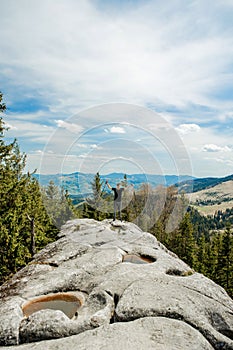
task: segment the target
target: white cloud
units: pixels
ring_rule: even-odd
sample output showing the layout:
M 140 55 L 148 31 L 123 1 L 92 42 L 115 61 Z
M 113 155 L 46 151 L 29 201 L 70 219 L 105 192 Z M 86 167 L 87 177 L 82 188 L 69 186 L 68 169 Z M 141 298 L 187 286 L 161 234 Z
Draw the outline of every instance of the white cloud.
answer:
M 230 147 L 226 146 L 220 146 L 213 144 L 207 144 L 203 146 L 202 150 L 205 152 L 229 152 L 233 150 Z
M 83 148 L 81 149 L 85 149 L 89 148 L 89 145 L 81 143 L 77 143 L 79 144 L 76 144 L 76 146 L 78 149 Z
M 38 143 L 38 142 L 44 145 L 49 139 L 51 135 L 54 131 L 54 128 L 49 126 L 45 126 L 38 123 L 33 123 L 30 119 L 29 121 L 25 120 L 18 120 L 18 114 L 13 116 L 12 113 L 9 117 L 8 115 L 9 123 L 10 125 L 14 125 L 14 127 L 9 129 L 7 133 L 8 138 L 9 137 L 16 138 L 20 140 L 20 145 L 22 145 L 22 141 L 27 142 Z M 30 145 L 32 146 L 29 148 L 34 148 L 35 146 Z
M 225 111 L 224 113 L 219 115 L 219 119 L 224 122 L 233 119 L 233 111 Z
M 87 158 L 88 157 L 88 153 L 86 154 L 82 154 L 77 157 L 79 158 L 83 159 L 81 158 Z
M 89 148 L 97 150 L 98 148 L 98 150 L 102 149 L 102 147 L 96 144 L 93 144 L 89 146 L 91 147 Z
M 123 134 L 125 133 L 125 129 L 122 127 L 115 126 L 111 127 L 109 130 L 108 128 L 108 132 L 113 133 L 119 134 Z
M 93 149 L 91 150 L 95 149 L 99 149 L 98 150 L 102 149 L 102 147 L 96 144 L 90 144 L 78 143 L 77 145 L 76 143 L 76 148 L 78 149 L 82 148 L 80 149 Z
M 199 125 L 195 124 L 182 124 L 180 125 L 176 128 L 175 128 L 180 134 L 185 135 L 192 133 L 194 133 L 199 132 L 201 128 L 200 127 Z
M 79 132 L 83 131 L 83 127 L 77 124 L 71 123 L 65 122 L 67 121 L 59 120 L 55 120 L 56 123 L 58 127 L 63 128 L 69 131 L 69 132 L 76 133 L 81 133 Z

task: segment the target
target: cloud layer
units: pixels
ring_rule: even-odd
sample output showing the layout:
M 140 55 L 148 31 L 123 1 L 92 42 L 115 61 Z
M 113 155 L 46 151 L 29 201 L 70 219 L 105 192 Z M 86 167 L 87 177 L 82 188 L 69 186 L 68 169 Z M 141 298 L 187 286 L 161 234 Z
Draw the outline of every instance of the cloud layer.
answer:
M 221 152 L 221 160 L 226 162 L 225 172 L 229 172 L 232 153 L 232 99 L 233 29 L 232 25 L 233 11 L 232 2 L 227 0 L 214 0 L 134 1 L 136 2 L 89 0 L 61 0 L 57 1 L 45 0 L 31 2 L 30 0 L 0 0 L 1 10 L 0 74 L 1 84 L 0 89 L 4 92 L 9 109 L 9 136 L 15 135 L 20 141 L 24 151 L 31 151 L 36 164 L 36 149 L 42 149 L 57 127 L 64 131 L 78 134 L 84 126 L 65 120 L 82 109 L 98 104 L 112 102 L 127 102 L 149 107 L 159 112 L 168 119 L 182 139 L 192 158 L 195 175 L 219 175 L 223 175 L 223 167 L 218 167 L 214 159 L 205 160 L 206 153 Z M 125 126 L 105 127 L 109 134 L 125 134 Z M 93 139 L 90 144 L 99 146 L 97 140 Z M 111 121 L 110 114 L 105 121 Z M 60 153 L 59 143 L 57 147 Z
M 166 104 L 181 105 L 188 103 L 215 105 L 217 98 L 212 98 L 211 93 L 217 95 L 220 87 L 230 85 L 231 77 L 228 72 L 233 56 L 233 43 L 232 32 L 225 19 L 233 12 L 232 8 L 227 1 L 180 1 L 176 0 L 169 4 L 162 1 L 149 1 L 141 2 L 136 6 L 124 8 L 122 12 L 105 11 L 105 6 L 98 7 L 98 2 L 92 1 L 61 0 L 57 2 L 42 0 L 32 4 L 27 0 L 9 0 L 6 2 L 2 1 L 1 42 L 1 62 L 3 66 L 2 75 L 15 82 L 22 89 L 29 90 L 35 94 L 41 93 L 41 99 L 51 101 L 51 108 L 70 109 L 80 106 L 89 106 L 94 103 L 109 102 L 119 100 L 143 103 L 161 101 Z M 46 91 L 49 96 L 42 96 Z

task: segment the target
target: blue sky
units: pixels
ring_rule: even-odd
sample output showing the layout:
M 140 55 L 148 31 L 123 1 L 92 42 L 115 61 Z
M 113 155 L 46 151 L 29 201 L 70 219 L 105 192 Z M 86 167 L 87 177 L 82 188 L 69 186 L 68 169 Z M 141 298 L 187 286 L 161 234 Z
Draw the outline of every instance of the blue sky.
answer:
M 195 176 L 224 176 L 233 173 L 233 0 L 175 0 L 171 1 L 155 0 L 151 1 L 51 0 L 32 1 L 28 0 L 0 0 L 1 11 L 0 72 L 0 90 L 9 109 L 4 117 L 10 128 L 7 134 L 8 139 L 17 137 L 21 150 L 28 154 L 27 169 L 45 173 L 84 171 L 105 173 L 114 171 L 177 174 L 188 173 Z

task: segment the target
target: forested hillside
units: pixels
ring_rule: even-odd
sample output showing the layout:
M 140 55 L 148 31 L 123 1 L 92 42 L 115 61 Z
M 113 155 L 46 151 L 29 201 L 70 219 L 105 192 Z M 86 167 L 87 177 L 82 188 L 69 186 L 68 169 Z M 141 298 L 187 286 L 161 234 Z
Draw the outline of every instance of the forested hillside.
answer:
M 213 187 L 224 182 L 230 181 L 233 180 L 233 175 L 230 175 L 222 178 L 212 177 L 202 178 L 198 178 L 190 180 L 186 180 L 181 182 L 175 185 L 180 188 L 179 189 L 180 192 L 184 191 L 186 193 L 196 192 L 199 191 L 209 188 Z

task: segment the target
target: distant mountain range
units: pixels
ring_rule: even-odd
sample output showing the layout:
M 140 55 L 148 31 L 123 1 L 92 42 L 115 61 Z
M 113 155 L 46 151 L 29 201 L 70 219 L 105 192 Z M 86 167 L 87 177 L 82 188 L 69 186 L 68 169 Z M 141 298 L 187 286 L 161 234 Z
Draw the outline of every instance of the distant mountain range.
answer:
M 92 174 L 76 172 L 69 174 L 58 174 L 44 175 L 34 174 L 34 175 L 42 186 L 47 186 L 51 180 L 58 186 L 63 187 L 68 190 L 71 195 L 78 195 L 79 193 L 83 193 L 87 194 L 92 192 L 91 183 L 93 182 L 95 174 Z M 135 189 L 138 189 L 142 183 L 149 183 L 153 187 L 157 187 L 158 185 L 162 185 L 167 187 L 179 183 L 183 183 L 183 184 L 191 182 L 196 178 L 188 175 L 183 175 L 179 176 L 175 175 L 164 175 L 138 174 L 127 174 L 127 180 L 129 184 L 133 184 Z M 112 186 L 113 186 L 120 182 L 124 181 L 124 173 L 112 173 L 105 175 L 99 175 L 104 183 L 107 179 Z
M 175 175 L 171 175 L 135 174 L 127 174 L 127 180 L 129 184 L 133 184 L 136 190 L 140 187 L 142 183 L 148 183 L 154 188 L 160 185 L 167 187 L 173 185 L 179 188 L 179 192 L 191 193 L 211 188 L 222 183 L 233 180 L 233 174 L 225 177 L 215 177 L 197 178 L 187 175 L 183 175 L 179 176 Z M 79 193 L 83 193 L 87 194 L 92 192 L 91 183 L 93 182 L 95 174 L 77 172 L 69 174 L 52 174 L 44 175 L 34 174 L 34 175 L 42 186 L 47 186 L 51 180 L 58 186 L 63 187 L 68 190 L 71 195 L 78 195 Z M 107 179 L 112 186 L 113 186 L 120 182 L 124 181 L 124 173 L 111 173 L 106 175 L 99 175 L 104 184 Z
M 196 178 L 189 176 L 166 175 L 136 174 L 127 174 L 127 180 L 129 184 L 133 184 L 135 189 L 137 189 L 144 183 L 149 183 L 154 188 L 160 185 L 167 187 L 173 185 L 177 187 L 180 193 L 185 192 L 189 198 L 190 204 L 196 208 L 202 214 L 206 215 L 210 214 L 211 215 L 218 210 L 224 210 L 233 206 L 233 175 L 217 178 L 218 177 Z M 34 175 L 42 186 L 47 186 L 51 180 L 58 186 L 67 189 L 74 204 L 79 203 L 92 193 L 92 188 L 91 183 L 93 182 L 95 174 L 91 174 L 77 172 L 70 174 L 60 174 L 44 175 L 34 174 Z M 106 175 L 100 175 L 104 187 L 106 179 L 113 186 L 120 182 L 124 181 L 124 173 L 111 173 Z

